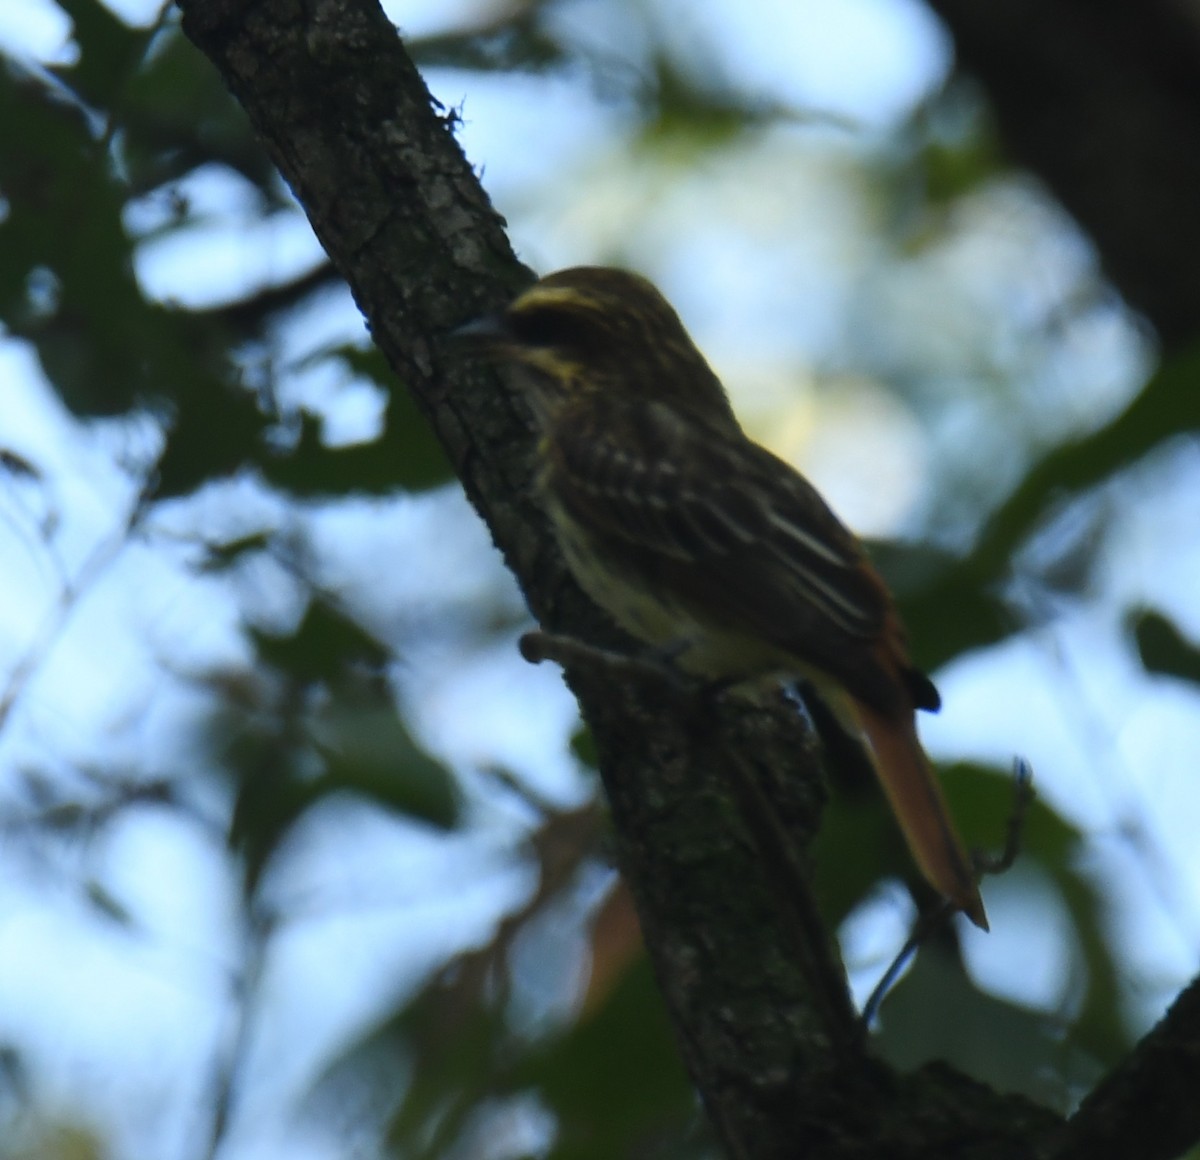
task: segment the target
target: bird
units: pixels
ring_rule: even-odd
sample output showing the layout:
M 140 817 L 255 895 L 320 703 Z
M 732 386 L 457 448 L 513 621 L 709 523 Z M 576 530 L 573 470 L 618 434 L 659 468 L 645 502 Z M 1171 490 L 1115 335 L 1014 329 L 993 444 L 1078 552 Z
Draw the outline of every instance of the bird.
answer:
M 935 773 L 918 739 L 915 713 L 941 707 L 936 686 L 910 662 L 906 634 L 890 592 L 857 539 L 798 470 L 747 436 L 734 413 L 724 388 L 667 300 L 650 281 L 628 270 L 581 265 L 546 275 L 518 294 L 503 310 L 468 322 L 455 333 L 481 357 L 509 369 L 537 428 L 536 488 L 568 568 L 581 587 L 624 631 L 686 674 L 712 682 L 733 683 L 772 675 L 806 680 L 847 733 L 861 742 L 921 874 L 941 895 L 983 930 L 989 925 L 974 873 Z

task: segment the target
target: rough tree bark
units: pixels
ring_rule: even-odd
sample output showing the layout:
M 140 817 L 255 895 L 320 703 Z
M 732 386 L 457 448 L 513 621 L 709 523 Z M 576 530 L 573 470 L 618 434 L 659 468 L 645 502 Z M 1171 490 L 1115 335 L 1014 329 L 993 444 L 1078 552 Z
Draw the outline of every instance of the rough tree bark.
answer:
M 818 822 L 823 784 L 802 724 L 786 706 L 730 700 L 707 723 L 668 689 L 607 681 L 595 671 L 568 674 L 594 736 L 617 835 L 619 861 L 635 896 L 648 947 L 688 1066 L 728 1156 L 760 1160 L 791 1157 L 1029 1157 L 1053 1154 L 1063 1122 L 1022 1099 L 999 1095 L 943 1067 L 898 1077 L 870 1058 L 856 1029 L 835 947 L 808 900 L 777 888 L 778 866 L 762 854 L 761 828 L 751 823 L 767 778 L 774 807 L 803 851 Z M 530 432 L 499 378 L 458 363 L 442 339 L 452 327 L 507 300 L 529 276 L 514 258 L 496 216 L 453 137 L 453 119 L 434 106 L 399 39 L 373 0 L 180 0 L 186 34 L 213 61 L 302 204 L 319 238 L 349 285 L 384 355 L 424 410 L 544 626 L 605 644 L 613 632 L 571 583 L 528 496 Z M 790 771 L 784 785 L 770 771 Z

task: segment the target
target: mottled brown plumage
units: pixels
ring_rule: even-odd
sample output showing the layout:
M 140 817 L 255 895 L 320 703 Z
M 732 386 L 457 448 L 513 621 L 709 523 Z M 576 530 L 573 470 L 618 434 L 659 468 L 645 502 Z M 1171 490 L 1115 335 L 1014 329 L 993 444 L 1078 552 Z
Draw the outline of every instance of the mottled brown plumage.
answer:
M 487 341 L 493 357 L 515 367 L 541 429 L 539 486 L 568 564 L 583 588 L 634 637 L 669 650 L 684 670 L 726 680 L 776 672 L 808 676 L 845 726 L 862 738 L 916 860 L 931 883 L 984 928 L 987 922 L 972 873 L 931 767 L 916 738 L 914 710 L 939 707 L 935 687 L 909 663 L 904 632 L 888 591 L 855 539 L 801 474 L 743 434 L 719 381 L 666 301 L 648 281 L 618 269 L 576 268 L 549 275 L 518 297 L 503 314 L 466 329 Z

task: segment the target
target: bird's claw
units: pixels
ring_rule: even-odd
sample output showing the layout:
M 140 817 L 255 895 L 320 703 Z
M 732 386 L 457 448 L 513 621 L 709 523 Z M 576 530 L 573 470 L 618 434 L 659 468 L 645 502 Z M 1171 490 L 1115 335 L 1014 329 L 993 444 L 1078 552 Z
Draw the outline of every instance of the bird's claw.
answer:
M 577 667 L 608 670 L 614 676 L 666 686 L 679 695 L 695 695 L 698 687 L 681 674 L 665 655 L 655 652 L 642 655 L 627 654 L 589 644 L 572 637 L 535 629 L 522 635 L 518 643 L 521 654 L 526 661 L 535 665 L 550 659 L 565 668 Z

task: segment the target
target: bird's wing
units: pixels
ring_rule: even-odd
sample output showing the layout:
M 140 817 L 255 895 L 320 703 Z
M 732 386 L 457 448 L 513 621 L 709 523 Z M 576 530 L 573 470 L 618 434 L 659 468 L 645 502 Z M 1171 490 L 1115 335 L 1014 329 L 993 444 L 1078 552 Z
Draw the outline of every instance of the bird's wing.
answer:
M 934 687 L 909 665 L 899 622 L 886 589 L 855 540 L 801 475 L 731 427 L 715 429 L 658 403 L 589 400 L 562 417 L 551 440 L 550 486 L 572 519 L 611 550 L 624 546 L 648 581 L 662 583 L 718 625 L 775 645 L 835 678 L 818 689 L 844 727 L 861 738 L 918 863 L 931 883 L 986 930 L 987 921 L 970 863 L 955 830 L 938 783 L 914 731 L 913 707 L 937 707 Z
M 891 609 L 886 591 L 856 542 L 809 483 L 792 468 L 733 429 L 712 429 L 677 409 L 652 402 L 593 399 L 562 416 L 551 443 L 550 485 L 572 518 L 595 535 L 620 540 L 643 556 L 660 557 L 663 577 L 686 577 L 694 598 L 716 600 L 724 610 L 734 609 L 749 632 L 804 655 L 803 645 L 813 636 L 873 640 L 883 632 Z

